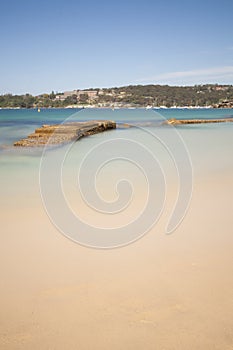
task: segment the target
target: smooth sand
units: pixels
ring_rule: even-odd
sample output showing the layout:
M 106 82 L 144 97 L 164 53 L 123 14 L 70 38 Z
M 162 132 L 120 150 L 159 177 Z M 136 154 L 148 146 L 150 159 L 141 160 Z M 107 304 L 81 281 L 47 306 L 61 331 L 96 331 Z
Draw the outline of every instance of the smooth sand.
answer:
M 57 232 L 48 219 L 38 198 L 25 198 L 20 203 L 12 199 L 1 204 L 0 289 L 0 349 L 12 350 L 43 349 L 99 349 L 103 350 L 116 349 L 203 350 L 233 350 L 233 217 L 232 213 L 233 195 L 232 176 L 218 174 L 209 179 L 196 180 L 191 208 L 181 226 L 170 237 L 163 234 L 167 216 L 165 212 L 155 228 L 141 240 L 124 248 L 105 251 L 84 248 L 70 241 Z

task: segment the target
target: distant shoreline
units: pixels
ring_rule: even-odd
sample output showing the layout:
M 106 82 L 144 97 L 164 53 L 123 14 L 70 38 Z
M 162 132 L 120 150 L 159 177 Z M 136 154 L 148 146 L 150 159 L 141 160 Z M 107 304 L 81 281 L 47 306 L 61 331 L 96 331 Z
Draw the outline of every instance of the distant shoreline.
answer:
M 68 106 L 66 107 L 40 107 L 40 110 L 52 110 L 69 109 L 73 109 L 71 110 L 78 109 L 110 109 L 114 110 L 125 109 L 141 109 L 146 110 L 144 109 L 151 110 L 167 110 L 165 109 L 172 110 L 187 110 L 185 109 L 192 110 L 198 110 L 205 109 L 203 110 L 214 109 L 221 109 L 219 110 L 228 109 L 233 109 L 233 107 L 221 107 L 217 108 L 213 106 L 190 106 L 168 107 L 164 106 L 156 107 L 151 107 L 149 108 L 141 106 L 139 107 L 114 107 L 108 106 L 110 107 L 100 106 Z M 31 108 L 11 107 L 0 107 L 0 110 L 38 110 L 38 108 Z
M 21 95 L 14 95 L 10 93 L 2 95 L 0 95 L 0 108 L 25 108 L 29 109 L 34 108 L 112 108 L 144 108 L 148 109 L 155 108 L 227 108 L 233 108 L 233 85 L 204 84 L 206 85 L 184 86 L 154 85 L 132 85 L 119 87 L 105 88 L 91 88 L 84 90 L 78 89 L 70 91 L 45 93 L 35 96 L 28 93 Z

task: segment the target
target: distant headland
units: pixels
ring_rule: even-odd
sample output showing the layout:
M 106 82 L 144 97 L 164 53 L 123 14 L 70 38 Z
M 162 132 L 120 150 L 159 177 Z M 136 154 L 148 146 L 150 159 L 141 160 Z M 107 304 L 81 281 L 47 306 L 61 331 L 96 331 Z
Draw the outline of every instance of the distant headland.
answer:
M 6 94 L 0 96 L 0 108 L 79 108 L 83 107 L 92 108 L 136 108 L 140 107 L 149 108 L 182 108 L 186 107 L 191 108 L 233 108 L 233 85 L 205 84 L 207 85 L 183 86 L 153 85 L 132 85 L 120 87 L 106 88 L 100 88 L 81 90 L 79 89 L 70 91 L 45 93 L 35 96 L 30 94 L 18 95 Z

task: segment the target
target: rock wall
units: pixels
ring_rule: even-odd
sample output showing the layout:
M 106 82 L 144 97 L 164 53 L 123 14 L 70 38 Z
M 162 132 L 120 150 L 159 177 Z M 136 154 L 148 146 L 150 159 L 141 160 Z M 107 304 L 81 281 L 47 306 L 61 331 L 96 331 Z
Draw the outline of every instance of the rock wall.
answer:
M 29 135 L 27 138 L 20 140 L 14 143 L 14 146 L 19 147 L 37 147 L 46 145 L 48 143 L 54 145 L 65 143 L 75 140 L 77 140 L 83 137 L 98 133 L 103 132 L 107 130 L 116 128 L 116 123 L 113 121 L 99 121 L 77 122 L 60 124 L 52 125 L 44 125 L 40 128 L 36 129 L 34 133 Z

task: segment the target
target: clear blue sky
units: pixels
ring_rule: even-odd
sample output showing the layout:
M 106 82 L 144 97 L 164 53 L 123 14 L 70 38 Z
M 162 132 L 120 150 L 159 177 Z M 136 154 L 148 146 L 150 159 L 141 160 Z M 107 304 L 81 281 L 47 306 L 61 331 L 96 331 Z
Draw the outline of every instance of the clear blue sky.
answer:
M 89 0 L 54 1 L 14 0 L 1 2 L 0 15 L 1 47 L 0 64 L 0 93 L 28 93 L 37 94 L 44 92 L 71 90 L 79 88 L 120 86 L 122 85 L 155 83 L 176 85 L 184 85 L 200 83 L 233 83 L 233 0 L 198 0 L 174 1 L 170 0 L 98 1 Z

